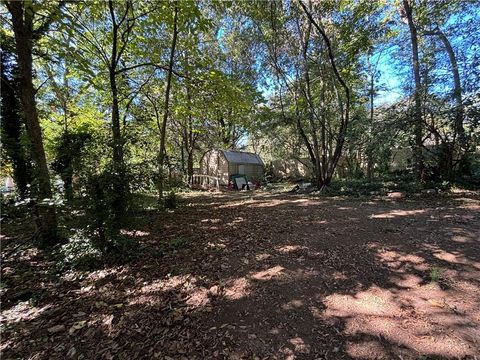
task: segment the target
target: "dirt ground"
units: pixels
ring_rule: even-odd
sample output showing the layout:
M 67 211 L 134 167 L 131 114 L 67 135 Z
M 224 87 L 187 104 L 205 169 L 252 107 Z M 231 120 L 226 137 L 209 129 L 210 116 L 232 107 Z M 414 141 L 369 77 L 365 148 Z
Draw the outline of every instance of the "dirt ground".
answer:
M 462 194 L 401 199 L 375 198 L 311 198 L 295 195 L 258 193 L 185 194 L 184 204 L 173 212 L 146 211 L 139 215 L 138 226 L 125 232 L 140 240 L 142 255 L 129 264 L 87 273 L 69 272 L 58 278 L 52 277 L 49 263 L 35 250 L 27 251 L 2 263 L 2 359 L 132 359 L 136 358 L 191 359 L 480 359 L 480 198 L 478 194 Z M 9 234 L 3 234 L 2 242 L 12 241 Z

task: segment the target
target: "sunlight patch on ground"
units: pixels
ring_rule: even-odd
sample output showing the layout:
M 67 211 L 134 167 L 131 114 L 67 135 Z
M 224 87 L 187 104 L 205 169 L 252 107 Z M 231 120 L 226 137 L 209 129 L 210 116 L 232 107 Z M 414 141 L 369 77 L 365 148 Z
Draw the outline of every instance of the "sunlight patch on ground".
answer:
M 242 278 L 235 279 L 227 284 L 227 285 L 224 289 L 224 295 L 227 299 L 232 300 L 236 300 L 244 297 L 250 294 L 250 284 L 248 280 L 244 277 L 240 277 Z
M 39 308 L 34 306 L 31 306 L 28 301 L 20 302 L 16 305 L 7 310 L 3 310 L 0 316 L 0 321 L 1 325 L 0 329 L 4 327 L 6 323 L 7 324 L 16 323 L 27 321 L 32 321 L 38 317 L 47 310 L 51 308 L 51 305 L 47 305 Z
M 426 263 L 424 258 L 420 256 L 412 254 L 405 254 L 391 250 L 384 250 L 378 252 L 378 256 L 380 260 L 390 267 L 394 269 L 399 273 L 404 273 L 409 271 L 410 266 L 420 271 L 426 271 L 429 269 L 429 265 Z
M 173 276 L 160 280 L 156 280 L 149 284 L 144 285 L 140 290 L 144 294 L 152 293 L 160 291 L 171 291 L 180 288 L 184 287 L 187 282 L 191 283 L 195 283 L 196 279 L 192 278 L 188 275 L 182 275 L 180 276 Z
M 208 242 L 207 245 L 208 248 L 217 249 L 225 249 L 227 247 L 223 242 L 219 241 L 218 243 Z
M 281 266 L 276 266 L 266 270 L 257 272 L 252 275 L 251 277 L 256 280 L 263 281 L 270 280 L 281 275 L 285 269 Z
M 469 237 L 465 236 L 458 235 L 454 235 L 453 237 L 452 235 L 452 240 L 456 242 L 463 243 L 468 243 L 470 241 Z
M 341 210 L 356 210 L 356 208 L 352 207 L 339 207 L 336 209 Z
M 462 256 L 457 254 L 440 249 L 439 249 L 435 251 L 433 255 L 438 259 L 452 263 L 461 264 L 469 264 L 469 261 Z
M 436 258 L 449 263 L 468 266 L 480 270 L 480 262 L 471 260 L 466 257 L 457 251 L 447 251 L 443 249 L 436 245 L 424 245 L 425 248 L 431 251 L 432 255 Z
M 451 240 L 460 243 L 468 243 L 474 241 L 480 241 L 480 234 L 475 233 L 459 227 L 455 227 L 453 228 L 449 228 L 447 232 L 446 233 L 447 236 L 450 236 Z
M 291 201 L 291 203 L 295 204 L 298 206 L 316 206 L 322 204 L 322 202 L 311 198 L 304 198 L 300 199 Z
M 202 307 L 210 303 L 209 292 L 209 290 L 201 287 L 196 289 L 189 293 L 189 296 L 187 300 L 186 299 L 186 304 L 194 308 Z
M 266 253 L 255 254 L 255 259 L 258 261 L 263 261 L 271 257 L 273 255 Z
M 418 321 L 414 324 L 408 323 L 400 326 L 394 317 L 389 317 L 375 318 L 363 318 L 350 321 L 345 332 L 352 336 L 359 334 L 367 334 L 386 339 L 387 342 L 395 344 L 399 347 L 409 348 L 414 350 L 420 354 L 439 355 L 443 357 L 451 357 L 460 358 L 470 353 L 469 345 L 460 338 L 450 331 L 443 333 L 433 330 L 433 328 L 428 322 Z M 356 354 L 348 352 L 352 356 L 356 356 Z M 356 349 L 349 348 L 350 352 Z
M 413 216 L 424 213 L 428 210 L 424 209 L 419 209 L 421 210 L 394 210 L 387 212 L 379 214 L 374 214 L 369 216 L 371 217 L 368 218 L 375 219 L 389 219 L 397 217 Z
M 298 299 L 294 299 L 286 303 L 281 306 L 283 310 L 292 310 L 296 308 L 300 308 L 300 307 L 304 306 L 304 302 L 302 300 Z
M 260 202 L 250 205 L 250 207 L 262 208 L 266 208 L 273 207 L 290 203 L 292 201 L 287 200 L 273 199 L 266 202 Z
M 350 356 L 354 358 L 365 359 L 370 359 L 373 353 L 374 354 L 379 357 L 387 359 L 389 354 L 387 352 L 379 341 L 371 340 L 364 340 L 359 342 L 349 341 L 347 342 L 346 347 L 347 352 Z
M 334 271 L 332 275 L 332 278 L 336 280 L 344 280 L 348 279 L 348 277 L 345 273 L 338 271 Z
M 216 230 L 221 229 L 217 226 L 214 225 L 219 224 L 221 224 L 222 220 L 218 218 L 213 218 L 215 219 L 203 219 L 200 221 L 203 226 L 201 226 L 202 228 L 212 230 Z M 231 224 L 225 224 L 228 226 L 233 225 Z
M 139 230 L 127 230 L 123 229 L 119 232 L 123 235 L 125 235 L 135 237 L 142 237 L 149 236 L 150 234 L 150 232 L 143 231 Z
M 241 223 L 245 221 L 245 218 L 243 217 L 236 217 L 234 220 L 226 224 L 228 226 L 233 226 Z
M 307 247 L 298 245 L 283 245 L 285 246 L 277 247 L 275 250 L 282 253 L 290 253 L 295 252 L 301 250 L 308 249 Z
M 310 352 L 310 346 L 305 343 L 303 339 L 299 337 L 296 337 L 289 340 L 289 341 L 294 347 L 294 351 L 297 353 L 305 354 L 309 354 Z
M 423 282 L 423 278 L 419 276 L 413 274 L 403 273 L 405 274 L 400 274 L 396 276 L 392 276 L 391 280 L 393 281 L 395 285 L 400 287 L 414 289 L 420 287 L 422 282 Z M 431 284 L 432 287 L 435 284 Z
M 201 223 L 220 223 L 221 221 L 221 219 L 219 218 L 215 218 L 211 219 L 203 219 L 202 218 Z
M 374 287 L 365 292 L 360 292 L 354 296 L 350 295 L 344 295 L 334 294 L 326 297 L 324 303 L 327 307 L 325 314 L 326 316 L 345 317 L 358 316 L 359 314 L 368 315 L 385 315 L 390 313 L 395 308 L 391 301 L 392 295 L 389 291 Z
M 348 340 L 346 350 L 351 357 L 369 357 L 368 354 L 387 354 L 383 344 L 396 347 L 399 353 L 407 349 L 412 349 L 420 354 L 436 355 L 450 357 L 462 357 L 471 354 L 473 344 L 479 342 L 467 334 L 476 333 L 480 334 L 480 330 L 476 328 L 475 314 L 480 310 L 476 307 L 466 316 L 460 309 L 462 303 L 452 300 L 446 301 L 447 294 L 436 284 L 419 285 L 421 279 L 416 276 L 410 274 L 402 276 L 403 282 L 399 288 L 388 290 L 373 286 L 354 295 L 334 294 L 326 297 L 323 302 L 326 308 L 323 313 L 314 307 L 310 309 L 313 316 L 324 320 L 341 318 L 345 323 L 343 333 L 352 338 L 362 338 L 358 341 Z M 365 339 L 365 335 L 379 340 Z M 459 300 L 463 299 L 460 293 Z

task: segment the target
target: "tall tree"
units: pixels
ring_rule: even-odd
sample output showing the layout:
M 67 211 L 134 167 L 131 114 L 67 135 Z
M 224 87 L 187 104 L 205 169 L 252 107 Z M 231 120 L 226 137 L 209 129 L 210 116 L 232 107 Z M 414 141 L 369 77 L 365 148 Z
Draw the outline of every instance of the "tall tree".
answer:
M 322 186 L 328 186 L 330 183 L 341 155 L 350 118 L 350 90 L 345 81 L 339 72 L 333 51 L 331 41 L 322 27 L 314 18 L 311 12 L 303 2 L 299 0 L 299 2 L 309 21 L 315 28 L 321 36 L 326 46 L 328 58 L 335 77 L 343 89 L 345 98 L 345 106 L 340 106 L 341 112 L 341 122 L 336 145 L 332 158 L 329 165 L 325 166 Z M 339 98 L 339 104 L 342 105 L 342 104 Z
M 414 0 L 403 0 L 402 16 L 406 21 L 408 25 L 410 34 L 412 59 L 412 67 L 413 71 L 415 88 L 414 91 L 414 109 L 413 113 L 414 131 L 414 142 L 415 140 L 414 150 L 415 172 L 418 180 L 422 180 L 423 176 L 423 170 L 424 166 L 423 159 L 423 131 L 422 108 L 422 88 L 420 72 L 418 37 L 417 27 L 414 21 Z
M 165 98 L 163 112 L 163 117 L 160 132 L 159 161 L 158 167 L 159 169 L 159 180 L 158 189 L 159 201 L 161 201 L 163 197 L 164 174 L 165 150 L 166 127 L 169 116 L 170 106 L 170 94 L 172 82 L 173 69 L 175 58 L 175 51 L 177 43 L 178 28 L 177 24 L 178 18 L 178 8 L 176 5 L 174 8 L 173 29 L 167 73 L 166 87 L 165 92 Z
M 456 56 L 453 48 L 448 38 L 442 30 L 437 26 L 433 29 L 425 32 L 426 35 L 437 36 L 442 43 L 446 52 L 447 52 L 450 64 L 450 69 L 452 76 L 454 86 L 452 96 L 455 102 L 455 120 L 454 124 L 455 134 L 462 148 L 466 146 L 465 130 L 463 126 L 464 111 L 464 107 L 462 99 L 462 90 L 459 69 Z
M 27 132 L 31 145 L 32 158 L 35 164 L 35 179 L 38 184 L 38 200 L 35 205 L 36 223 L 38 228 L 39 242 L 42 246 L 52 246 L 58 242 L 56 210 L 52 198 L 52 192 L 48 167 L 42 137 L 42 133 L 39 122 L 35 97 L 36 91 L 33 82 L 33 50 L 34 44 L 48 29 L 57 14 L 58 8 L 51 10 L 47 16 L 35 18 L 37 14 L 38 5 L 30 1 L 6 1 L 6 6 L 11 15 L 19 69 L 19 78 L 21 90 L 21 104 Z M 36 29 L 33 25 L 40 21 L 40 25 Z

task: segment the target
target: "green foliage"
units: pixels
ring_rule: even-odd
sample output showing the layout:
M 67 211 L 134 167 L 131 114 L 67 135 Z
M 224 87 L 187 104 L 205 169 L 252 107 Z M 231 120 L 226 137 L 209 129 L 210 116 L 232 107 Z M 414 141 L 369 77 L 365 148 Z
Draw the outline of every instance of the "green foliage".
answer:
M 90 220 L 89 233 L 94 247 L 104 254 L 113 253 L 123 254 L 134 246 L 122 236 L 120 230 L 128 225 L 131 200 L 130 191 L 128 187 L 129 174 L 125 172 L 120 175 L 113 172 L 113 168 L 108 168 L 101 172 L 92 174 L 87 178 L 86 189 L 86 195 L 89 201 L 87 209 L 87 216 Z
M 122 234 L 131 214 L 131 193 L 154 193 L 160 173 L 172 175 L 162 208 L 172 209 L 178 206 L 176 191 L 184 177 L 193 173 L 205 151 L 211 148 L 247 149 L 259 153 L 265 162 L 280 159 L 301 159 L 311 170 L 314 166 L 307 144 L 317 146 L 318 157 L 330 162 L 339 143 L 342 151 L 335 180 L 325 193 L 332 195 L 384 195 L 391 191 L 418 192 L 425 188 L 447 190 L 456 184 L 477 189 L 480 183 L 478 85 L 480 77 L 477 52 L 478 14 L 473 2 L 414 2 L 415 23 L 418 27 L 424 103 L 424 137 L 430 156 L 426 162 L 426 183 L 420 185 L 410 175 L 412 170 L 409 164 L 399 173 L 392 174 L 392 158 L 398 151 L 410 148 L 413 142 L 410 90 L 410 53 L 407 29 L 399 14 L 401 2 L 334 0 L 308 2 L 313 17 L 327 33 L 339 72 L 351 91 L 351 114 L 345 138 L 341 140 L 346 97 L 332 68 L 325 41 L 310 23 L 298 2 L 282 1 L 243 3 L 180 1 L 114 1 L 110 12 L 108 3 L 100 1 L 55 3 L 28 2 L 28 7 L 38 15 L 35 28 L 45 19 L 51 20 L 41 32 L 45 35 L 35 40 L 34 75 L 37 102 L 46 154 L 52 169 L 64 180 L 67 199 L 72 197 L 72 179 L 78 193 L 83 193 L 90 225 L 82 241 L 73 239 L 65 251 L 66 267 L 77 267 L 66 253 L 88 252 L 80 246 L 90 246 L 105 259 L 134 253 L 135 242 Z M 2 174 L 13 174 L 22 194 L 28 198 L 37 184 L 31 180 L 32 162 L 18 103 L 15 50 L 11 27 L 7 20 L 2 31 L 2 161 Z M 452 177 L 444 172 L 450 155 L 460 150 L 452 144 L 456 135 L 451 131 L 456 108 L 452 104 L 452 89 L 449 59 L 438 39 L 424 37 L 425 31 L 439 28 L 451 39 L 459 65 L 465 109 L 463 122 L 469 144 Z M 164 115 L 166 74 L 173 28 L 174 7 L 178 8 L 178 39 L 167 124 L 164 166 L 159 170 L 160 123 Z M 20 207 L 4 206 L 2 216 L 12 219 L 30 214 L 26 201 Z M 116 22 L 116 61 L 112 63 L 114 44 L 112 13 Z M 120 149 L 122 160 L 113 164 L 113 148 Z M 154 211 L 160 207 L 156 201 L 155 206 L 145 203 L 138 206 Z M 118 99 L 118 117 L 113 117 L 114 99 Z M 393 88 L 387 84 L 400 77 L 402 82 Z M 382 72 L 390 69 L 397 73 L 385 76 Z M 116 82 L 114 92 L 111 74 Z
M 64 183 L 65 193 L 66 198 L 70 201 L 73 197 L 73 174 L 80 172 L 82 161 L 82 151 L 87 141 L 91 139 L 92 135 L 86 132 L 81 131 L 70 133 L 68 132 L 61 135 L 59 139 L 57 139 L 55 149 L 56 156 L 52 164 L 52 168 L 62 179 Z
M 13 175 L 16 185 L 16 189 L 20 197 L 23 198 L 27 196 L 27 185 L 32 182 L 32 168 L 28 148 L 28 143 L 25 136 L 25 131 L 22 119 L 19 98 L 20 94 L 17 85 L 17 79 L 18 69 L 14 52 L 14 43 L 12 38 L 3 29 L 0 33 L 0 37 L 2 44 L 1 59 L 1 87 L 1 134 L 2 144 L 1 149 L 2 153 L 1 160 L 1 165 L 2 175 Z
M 165 208 L 170 209 L 175 209 L 177 206 L 177 195 L 174 190 L 171 190 L 165 198 L 164 200 L 164 204 Z
M 430 269 L 429 274 L 430 281 L 434 283 L 438 283 L 441 278 L 441 272 L 439 268 L 434 266 Z
M 53 256 L 55 259 L 55 272 L 60 273 L 70 269 L 83 270 L 92 270 L 98 267 L 102 262 L 102 255 L 100 251 L 94 247 L 88 234 L 83 231 L 76 231 L 73 235 L 69 237 L 67 243 L 61 246 L 54 252 Z
M 383 178 L 378 178 L 371 181 L 367 181 L 364 179 L 339 179 L 332 183 L 325 191 L 325 195 L 330 196 L 334 196 L 338 195 L 345 196 L 359 196 L 386 195 L 390 192 L 397 191 L 404 192 L 409 195 L 421 192 L 422 186 L 415 181 L 416 180 L 409 175 L 406 176 L 391 176 Z

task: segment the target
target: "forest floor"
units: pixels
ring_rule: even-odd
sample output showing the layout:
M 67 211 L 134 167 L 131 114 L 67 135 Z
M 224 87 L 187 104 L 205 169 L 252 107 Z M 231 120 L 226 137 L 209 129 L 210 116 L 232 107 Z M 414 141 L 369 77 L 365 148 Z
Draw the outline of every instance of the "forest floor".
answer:
M 2 262 L 2 359 L 134 359 L 138 358 L 181 359 L 424 359 L 451 358 L 478 359 L 480 352 L 480 195 L 473 192 L 400 199 L 378 198 L 324 198 L 262 192 L 213 194 L 199 192 L 183 194 L 180 208 L 169 212 L 146 210 L 138 214 L 135 226 L 124 233 L 139 240 L 140 255 L 127 264 L 88 272 L 70 271 L 55 275 L 50 271 L 53 265 L 34 249 L 26 250 Z M 2 230 L 4 249 L 19 240 L 29 225 L 10 225 Z

